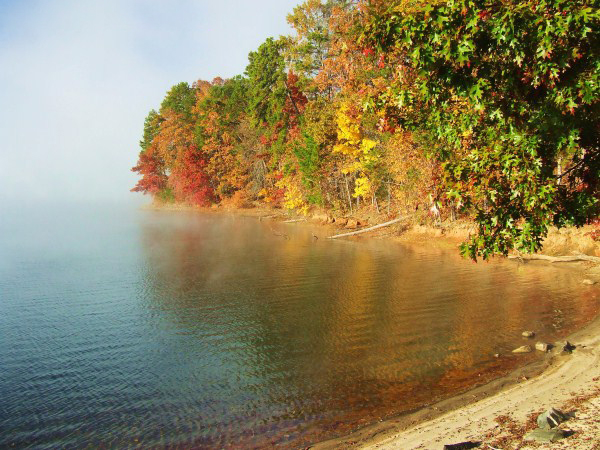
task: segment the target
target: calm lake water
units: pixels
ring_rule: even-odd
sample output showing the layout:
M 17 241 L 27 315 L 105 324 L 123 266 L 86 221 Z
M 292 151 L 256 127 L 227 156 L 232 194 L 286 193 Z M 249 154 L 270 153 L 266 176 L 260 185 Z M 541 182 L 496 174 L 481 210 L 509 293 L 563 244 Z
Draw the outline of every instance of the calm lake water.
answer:
M 454 250 L 405 246 L 381 240 L 325 240 L 323 230 L 306 224 L 285 224 L 235 216 L 181 212 L 140 211 L 133 208 L 85 208 L 48 211 L 14 212 L 0 216 L 0 447 L 54 448 L 91 446 L 198 447 L 258 447 L 274 444 L 297 447 L 345 433 L 390 416 L 410 411 L 489 379 L 535 356 L 514 356 L 509 351 L 526 343 L 520 332 L 532 328 L 542 340 L 553 340 L 592 318 L 599 307 L 596 291 L 570 270 L 504 261 L 474 264 L 459 258 Z

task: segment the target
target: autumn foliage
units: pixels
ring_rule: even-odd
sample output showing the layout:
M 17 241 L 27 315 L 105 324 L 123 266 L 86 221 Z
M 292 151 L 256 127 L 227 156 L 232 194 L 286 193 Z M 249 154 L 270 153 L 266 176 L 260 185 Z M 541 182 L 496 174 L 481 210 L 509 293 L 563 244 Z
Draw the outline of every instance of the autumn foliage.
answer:
M 198 147 L 192 144 L 182 153 L 181 160 L 173 170 L 169 179 L 169 183 L 173 190 L 176 199 L 196 205 L 201 206 L 207 206 L 211 204 L 214 199 L 214 192 L 211 184 L 211 180 L 206 171 L 207 164 L 204 152 L 200 151 Z
M 140 174 L 141 178 L 132 190 L 134 192 L 139 192 L 152 194 L 156 194 L 167 187 L 168 178 L 164 173 L 163 164 L 162 162 L 153 151 L 146 151 L 140 154 L 138 163 L 132 170 Z
M 475 220 L 479 232 L 463 246 L 463 252 L 473 258 L 514 250 L 537 251 L 550 225 L 584 224 L 598 217 L 600 154 L 600 62 L 598 57 L 600 12 L 596 0 L 528 0 L 522 1 L 456 0 L 424 2 L 401 0 L 305 0 L 287 17 L 295 35 L 267 40 L 251 53 L 243 76 L 176 84 L 166 95 L 158 111 L 152 111 L 146 119 L 138 164 L 132 169 L 142 177 L 133 190 L 153 195 L 157 199 L 204 205 L 226 203 L 247 207 L 258 201 L 306 213 L 316 205 L 343 214 L 369 209 L 391 215 L 436 213 L 442 220 L 463 216 Z

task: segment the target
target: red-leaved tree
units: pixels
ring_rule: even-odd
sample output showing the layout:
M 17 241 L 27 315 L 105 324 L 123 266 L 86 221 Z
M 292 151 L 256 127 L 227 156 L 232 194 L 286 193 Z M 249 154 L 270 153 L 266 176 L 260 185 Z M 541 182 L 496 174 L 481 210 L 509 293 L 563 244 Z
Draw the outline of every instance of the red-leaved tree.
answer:
M 288 119 L 288 129 L 292 136 L 293 137 L 299 133 L 300 117 L 304 110 L 308 101 L 307 97 L 304 94 L 298 87 L 299 78 L 291 69 L 288 73 L 286 84 L 287 91 L 287 95 L 283 110 L 284 114 Z
M 211 181 L 206 171 L 207 162 L 204 153 L 195 145 L 191 145 L 183 152 L 182 159 L 173 170 L 169 179 L 169 183 L 173 189 L 177 201 L 188 202 L 200 206 L 208 206 L 214 200 L 214 191 L 211 185 Z
M 167 177 L 164 172 L 164 163 L 162 160 L 156 153 L 153 146 L 150 146 L 147 150 L 140 153 L 137 165 L 131 169 L 133 172 L 137 172 L 141 175 L 141 179 L 137 183 L 131 191 L 136 192 L 149 193 L 154 195 L 167 187 Z

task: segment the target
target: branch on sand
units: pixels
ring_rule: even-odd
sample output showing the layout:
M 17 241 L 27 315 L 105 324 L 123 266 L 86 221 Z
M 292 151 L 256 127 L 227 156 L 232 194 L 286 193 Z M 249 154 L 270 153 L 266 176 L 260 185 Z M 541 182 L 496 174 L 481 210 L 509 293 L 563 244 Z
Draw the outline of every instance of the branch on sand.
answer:
M 517 255 L 511 255 L 508 257 L 509 259 L 530 260 L 543 260 L 548 261 L 552 263 L 563 262 L 571 262 L 586 261 L 593 262 L 600 265 L 600 257 L 591 256 L 589 255 L 579 254 L 571 256 L 551 256 L 540 254 L 533 254 L 529 255 L 523 254 L 519 254 Z

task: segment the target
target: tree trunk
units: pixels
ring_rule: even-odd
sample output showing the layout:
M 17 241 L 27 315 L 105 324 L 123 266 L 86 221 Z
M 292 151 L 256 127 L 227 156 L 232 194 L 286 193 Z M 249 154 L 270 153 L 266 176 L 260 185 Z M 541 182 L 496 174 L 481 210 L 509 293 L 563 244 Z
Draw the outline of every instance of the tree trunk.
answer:
M 352 202 L 350 194 L 348 180 L 346 176 L 344 174 L 344 179 L 347 193 L 348 203 L 349 201 L 350 212 L 352 215 L 353 210 L 352 206 Z
M 377 200 L 375 193 L 373 193 L 372 200 L 373 198 L 373 203 L 376 209 L 377 213 L 381 213 L 380 212 Z

